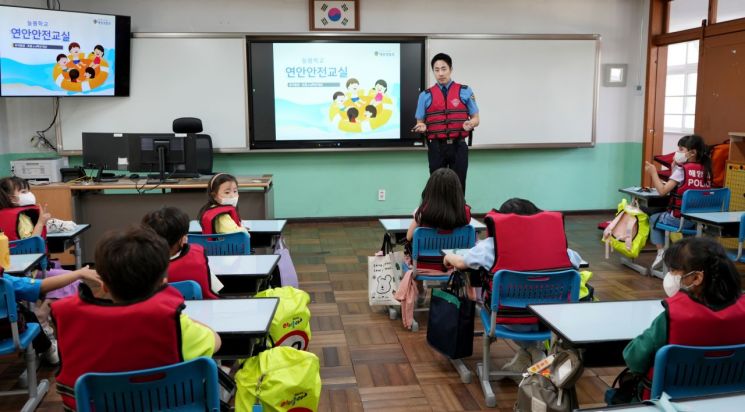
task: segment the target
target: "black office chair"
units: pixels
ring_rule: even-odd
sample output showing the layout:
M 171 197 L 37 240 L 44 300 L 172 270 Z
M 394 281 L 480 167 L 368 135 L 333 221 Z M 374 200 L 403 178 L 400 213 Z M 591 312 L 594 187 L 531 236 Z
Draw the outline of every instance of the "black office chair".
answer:
M 195 143 L 193 147 L 195 147 L 197 172 L 203 175 L 211 175 L 213 164 L 213 150 L 211 136 L 200 133 L 204 130 L 200 119 L 191 117 L 184 117 L 173 120 L 173 132 L 187 134 L 187 137 L 193 138 Z

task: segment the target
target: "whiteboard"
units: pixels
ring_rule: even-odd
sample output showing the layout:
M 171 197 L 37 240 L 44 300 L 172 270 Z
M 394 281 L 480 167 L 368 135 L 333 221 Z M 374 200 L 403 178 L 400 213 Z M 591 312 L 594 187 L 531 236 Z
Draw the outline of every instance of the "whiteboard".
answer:
M 473 147 L 530 147 L 592 146 L 594 142 L 600 42 L 598 35 L 545 36 L 527 35 L 523 36 L 431 36 L 427 42 L 427 57 L 428 87 L 435 83 L 429 64 L 432 57 L 439 52 L 447 53 L 453 58 L 452 79 L 473 88 L 480 115 L 480 126 L 474 130 Z
M 128 133 L 168 133 L 172 131 L 172 120 L 181 117 L 196 117 L 202 120 L 204 133 L 211 135 L 214 147 L 222 149 L 247 148 L 247 121 L 245 36 L 238 35 L 231 38 L 157 37 L 136 37 L 132 39 L 130 97 L 85 97 L 60 99 L 60 115 L 61 151 L 82 151 L 82 132 Z

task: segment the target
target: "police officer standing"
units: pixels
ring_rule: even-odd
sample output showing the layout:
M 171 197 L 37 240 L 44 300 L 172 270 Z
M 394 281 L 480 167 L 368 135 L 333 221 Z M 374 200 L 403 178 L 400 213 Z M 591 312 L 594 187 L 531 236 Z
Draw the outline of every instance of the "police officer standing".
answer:
M 468 160 L 468 148 L 466 140 L 472 130 L 479 125 L 479 115 L 473 92 L 468 86 L 453 82 L 451 78 L 452 66 L 452 59 L 448 54 L 438 53 L 431 59 L 431 66 L 437 83 L 428 89 L 420 93 L 415 115 L 417 123 L 412 131 L 426 134 L 428 145 L 428 156 L 430 173 L 444 166 L 454 170 L 459 177 L 465 194 Z

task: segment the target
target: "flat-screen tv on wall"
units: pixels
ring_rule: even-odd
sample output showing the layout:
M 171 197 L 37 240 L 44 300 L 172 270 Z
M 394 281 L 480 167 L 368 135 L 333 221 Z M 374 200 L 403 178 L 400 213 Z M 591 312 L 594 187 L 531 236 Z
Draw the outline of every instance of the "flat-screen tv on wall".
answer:
M 321 36 L 259 36 L 247 38 L 250 118 L 250 149 L 342 148 L 423 146 L 422 136 L 410 131 L 415 124 L 415 111 L 419 94 L 423 87 L 424 77 L 424 37 L 356 37 L 332 38 Z
M 0 96 L 129 96 L 131 17 L 11 6 L 0 6 Z

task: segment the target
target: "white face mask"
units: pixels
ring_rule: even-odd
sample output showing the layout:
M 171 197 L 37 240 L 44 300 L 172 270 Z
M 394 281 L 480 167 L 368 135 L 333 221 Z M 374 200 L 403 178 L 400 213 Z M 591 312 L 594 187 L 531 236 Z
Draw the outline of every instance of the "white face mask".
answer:
M 681 165 L 687 162 L 687 154 L 683 152 L 675 152 L 674 156 L 674 160 L 677 164 Z
M 682 278 L 686 277 L 698 271 L 693 271 L 681 276 L 674 275 L 667 271 L 663 280 L 663 287 L 668 297 L 672 297 L 680 290 L 686 291 L 690 289 L 690 286 L 681 286 Z
M 31 192 L 28 192 L 24 193 L 20 193 L 18 196 L 18 203 L 17 201 L 18 206 L 29 206 L 34 205 L 36 204 L 36 200 L 34 194 Z
M 238 203 L 239 198 L 240 197 L 236 195 L 235 197 L 231 197 L 223 198 L 220 199 L 220 204 L 222 205 L 226 205 L 236 207 Z

